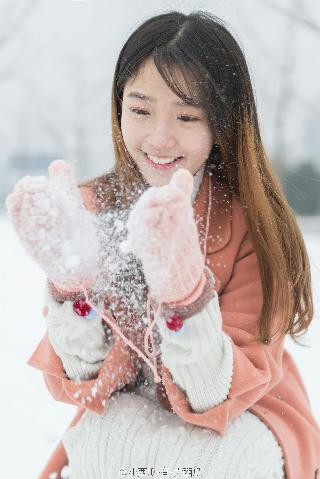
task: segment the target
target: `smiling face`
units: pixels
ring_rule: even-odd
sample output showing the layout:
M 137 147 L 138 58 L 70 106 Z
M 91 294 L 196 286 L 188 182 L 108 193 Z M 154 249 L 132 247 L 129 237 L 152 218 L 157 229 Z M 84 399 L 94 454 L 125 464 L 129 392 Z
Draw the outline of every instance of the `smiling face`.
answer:
M 180 168 L 186 168 L 194 175 L 205 162 L 209 155 L 213 145 L 213 137 L 204 110 L 200 107 L 186 104 L 168 87 L 158 71 L 151 57 L 143 65 L 134 79 L 130 79 L 126 84 L 124 89 L 122 106 L 121 127 L 124 143 L 130 155 L 138 167 L 145 180 L 152 186 L 161 186 L 168 184 L 174 172 Z

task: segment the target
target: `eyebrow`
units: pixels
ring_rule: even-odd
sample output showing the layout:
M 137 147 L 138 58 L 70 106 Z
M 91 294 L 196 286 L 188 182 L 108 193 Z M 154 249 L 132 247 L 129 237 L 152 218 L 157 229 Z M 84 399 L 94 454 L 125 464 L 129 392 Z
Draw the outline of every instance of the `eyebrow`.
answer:
M 133 98 L 137 98 L 141 100 L 153 102 L 153 104 L 157 100 L 153 97 L 148 96 L 142 93 L 134 91 L 133 91 L 126 95 L 126 97 Z M 197 103 L 195 103 L 193 99 L 190 98 L 188 102 L 182 100 L 174 102 L 171 104 L 178 106 L 191 106 L 198 109 L 201 109 L 201 106 Z

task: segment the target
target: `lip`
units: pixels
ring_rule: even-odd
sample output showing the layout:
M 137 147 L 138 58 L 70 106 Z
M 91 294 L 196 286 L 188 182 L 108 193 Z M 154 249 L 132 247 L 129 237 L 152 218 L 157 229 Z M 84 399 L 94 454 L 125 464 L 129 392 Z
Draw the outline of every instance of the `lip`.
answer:
M 149 164 L 154 168 L 158 170 L 165 170 L 174 168 L 184 160 L 184 156 L 180 159 L 168 164 L 156 164 L 151 160 L 149 158 L 147 153 L 145 152 L 143 152 L 145 158 L 148 163 Z

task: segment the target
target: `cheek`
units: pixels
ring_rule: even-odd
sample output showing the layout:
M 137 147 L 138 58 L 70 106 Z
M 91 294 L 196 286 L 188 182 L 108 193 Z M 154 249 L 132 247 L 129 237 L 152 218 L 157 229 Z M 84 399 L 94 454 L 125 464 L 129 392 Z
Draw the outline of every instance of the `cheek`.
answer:
M 213 143 L 213 137 L 211 132 L 202 128 L 186 136 L 184 143 L 189 152 L 195 155 L 200 155 L 202 156 L 210 153 Z
M 121 122 L 121 128 L 123 139 L 127 147 L 129 146 L 133 146 L 138 143 L 141 139 L 141 129 L 137 126 L 136 122 L 134 122 L 126 115 L 122 115 Z

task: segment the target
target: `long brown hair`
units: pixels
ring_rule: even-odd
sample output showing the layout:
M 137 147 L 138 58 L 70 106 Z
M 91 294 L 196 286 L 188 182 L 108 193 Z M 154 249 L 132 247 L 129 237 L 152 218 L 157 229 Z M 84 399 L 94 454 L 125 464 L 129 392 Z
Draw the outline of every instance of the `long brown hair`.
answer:
M 128 192 L 136 191 L 135 185 L 145 186 L 145 181 L 125 147 L 120 126 L 123 91 L 127 81 L 133 78 L 147 59 L 152 58 L 161 76 L 174 93 L 186 102 L 200 104 L 205 111 L 217 145 L 210 154 L 208 161 L 217 180 L 226 185 L 239 199 L 247 218 L 248 226 L 258 260 L 264 297 L 260 327 L 260 340 L 269 343 L 276 325 L 278 334 L 290 334 L 293 340 L 307 329 L 313 317 L 313 307 L 309 261 L 303 238 L 294 214 L 287 201 L 281 186 L 273 171 L 261 140 L 255 101 L 246 60 L 239 45 L 220 19 L 206 12 L 194 12 L 188 15 L 174 11 L 150 18 L 133 32 L 121 50 L 115 69 L 112 91 L 112 127 L 115 156 L 115 170 L 111 176 L 106 175 L 92 182 L 90 186 L 99 185 L 97 193 L 102 197 L 108 191 L 108 202 L 116 202 L 115 190 L 110 189 L 112 175 L 124 202 L 128 197 Z M 180 86 L 177 73 L 181 74 L 189 91 L 185 92 Z M 278 317 L 281 310 L 280 324 L 274 325 L 274 319 Z

